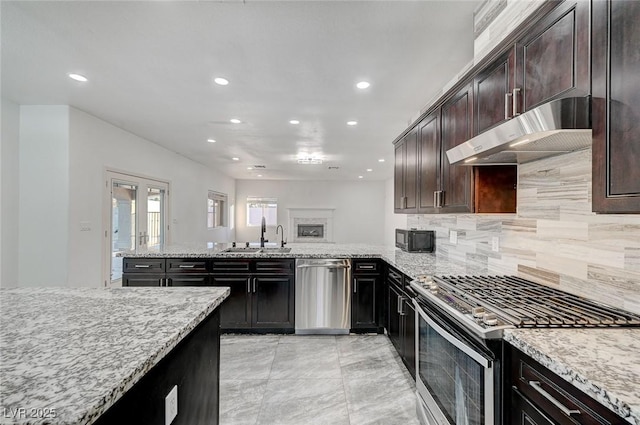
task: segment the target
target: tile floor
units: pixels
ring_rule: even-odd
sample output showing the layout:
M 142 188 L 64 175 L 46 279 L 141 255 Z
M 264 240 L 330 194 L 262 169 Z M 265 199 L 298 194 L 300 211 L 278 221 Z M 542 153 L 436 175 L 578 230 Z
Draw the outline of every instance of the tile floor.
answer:
M 306 336 L 283 335 L 223 335 L 221 339 L 220 388 L 220 425 L 311 425 L 315 424 L 348 425 L 378 424 L 383 425 L 418 425 L 415 402 L 415 385 L 388 338 L 383 335 Z

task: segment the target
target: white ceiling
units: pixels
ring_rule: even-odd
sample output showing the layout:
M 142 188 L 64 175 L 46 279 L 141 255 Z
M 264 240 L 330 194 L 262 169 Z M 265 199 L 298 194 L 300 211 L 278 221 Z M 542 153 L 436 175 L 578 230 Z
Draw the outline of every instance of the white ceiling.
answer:
M 2 96 L 19 104 L 68 104 L 235 178 L 304 179 L 388 179 L 393 172 L 392 142 L 433 96 L 473 58 L 473 10 L 480 1 L 250 1 L 22 1 L 1 3 Z M 323 165 L 298 165 L 296 159 L 300 152 L 323 154 Z M 89 77 L 88 83 L 77 83 L 66 76 L 72 71 Z M 215 76 L 226 77 L 231 83 L 225 87 L 212 83 Z M 371 82 L 371 88 L 361 91 L 354 86 L 360 79 Z M 264 171 L 246 170 L 255 163 L 267 166 Z M 228 123 L 233 116 L 243 120 L 242 124 Z M 358 126 L 346 126 L 347 120 L 358 120 Z M 295 127 L 288 122 L 295 118 L 302 122 Z M 339 166 L 339 170 L 329 170 L 327 166 Z M 212 137 L 217 143 L 206 143 Z

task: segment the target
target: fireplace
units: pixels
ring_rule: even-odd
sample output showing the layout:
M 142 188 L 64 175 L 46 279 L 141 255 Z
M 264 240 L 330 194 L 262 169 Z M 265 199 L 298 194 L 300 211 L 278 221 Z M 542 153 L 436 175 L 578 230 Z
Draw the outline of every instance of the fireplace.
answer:
M 289 242 L 333 242 L 333 209 L 329 208 L 292 208 L 288 209 L 289 215 Z

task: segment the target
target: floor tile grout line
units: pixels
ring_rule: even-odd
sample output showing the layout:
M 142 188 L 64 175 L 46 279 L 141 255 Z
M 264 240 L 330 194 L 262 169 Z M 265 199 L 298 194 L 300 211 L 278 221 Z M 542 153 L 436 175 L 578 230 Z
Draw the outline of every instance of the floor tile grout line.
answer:
M 274 352 L 273 359 L 269 368 L 269 373 L 268 373 L 264 392 L 262 398 L 256 421 L 255 425 L 259 425 L 261 415 L 263 411 L 266 397 L 267 397 L 267 391 L 269 387 L 269 383 L 272 381 L 271 377 L 273 366 L 275 362 L 276 357 L 279 345 L 280 346 L 283 335 L 279 335 L 276 343 Z

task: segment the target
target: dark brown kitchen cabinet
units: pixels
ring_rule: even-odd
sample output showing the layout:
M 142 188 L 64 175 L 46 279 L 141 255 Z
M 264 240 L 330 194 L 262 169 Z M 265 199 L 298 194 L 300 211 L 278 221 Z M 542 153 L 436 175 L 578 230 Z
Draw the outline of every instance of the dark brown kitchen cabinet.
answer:
M 374 259 L 354 259 L 352 262 L 352 269 L 351 320 L 351 332 L 357 333 L 368 332 L 384 333 L 383 294 L 383 284 L 384 284 L 381 261 Z
M 263 333 L 268 332 L 293 333 L 295 328 L 294 259 L 214 259 L 212 263 L 211 279 L 213 286 L 227 286 L 231 288 L 231 294 L 221 309 L 221 327 L 223 331 L 240 332 L 254 332 Z
M 124 258 L 123 263 L 123 286 L 139 287 L 164 286 L 210 286 L 210 280 L 209 275 L 210 263 L 208 259 L 172 258 Z
M 440 116 L 437 112 L 422 120 L 418 125 L 420 138 L 419 142 L 418 151 L 419 158 L 418 162 L 419 170 L 418 178 L 419 184 L 418 213 L 432 213 L 436 212 L 438 191 L 440 191 L 441 173 L 441 159 L 442 153 L 441 149 L 440 126 Z
M 453 213 L 473 212 L 472 185 L 472 167 L 451 165 L 446 155 L 446 151 L 472 138 L 473 118 L 473 86 L 470 84 L 462 89 L 442 106 L 441 112 L 442 116 L 441 132 L 442 142 L 442 174 L 441 191 L 437 194 L 438 198 L 437 205 L 441 208 L 442 212 Z
M 479 73 L 474 79 L 474 136 L 479 134 L 511 118 L 513 114 L 513 90 L 515 87 L 515 69 L 516 49 L 514 47 Z
M 640 44 L 640 2 L 633 0 L 593 0 L 592 114 L 593 136 L 593 211 L 601 213 L 640 213 L 640 138 L 640 55 L 638 51 Z
M 590 2 L 582 0 L 564 2 L 535 24 L 516 44 L 516 78 L 512 101 L 515 108 L 510 111 L 512 116 L 529 110 L 550 100 L 563 97 L 580 97 L 590 95 Z
M 412 303 L 410 293 L 410 289 L 405 288 L 405 281 L 411 280 L 392 267 L 389 267 L 387 273 L 387 324 L 386 322 L 388 336 L 411 375 L 415 378 L 415 310 Z
M 524 353 L 504 342 L 506 387 L 503 417 L 505 424 L 518 425 L 545 425 L 549 424 L 572 425 L 580 424 L 589 425 L 610 425 L 627 423 L 624 419 L 589 396 Z
M 394 182 L 394 209 L 396 213 L 413 213 L 417 212 L 418 194 L 418 140 L 417 129 L 412 129 L 395 147 Z

